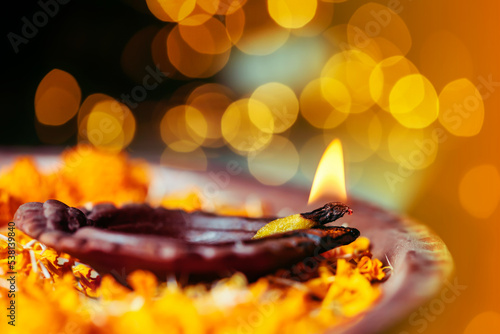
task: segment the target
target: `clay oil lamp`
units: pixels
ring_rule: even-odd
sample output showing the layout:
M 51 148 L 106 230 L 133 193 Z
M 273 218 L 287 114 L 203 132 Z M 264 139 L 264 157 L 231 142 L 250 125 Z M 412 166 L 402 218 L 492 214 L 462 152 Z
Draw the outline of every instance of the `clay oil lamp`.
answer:
M 188 213 L 181 210 L 171 210 L 146 204 L 132 204 L 119 207 L 109 204 L 96 204 L 90 209 L 70 207 L 56 200 L 27 203 L 19 208 L 14 219 L 19 229 L 46 245 L 75 257 L 91 266 L 101 274 L 110 273 L 126 284 L 117 273 L 127 274 L 137 269 L 152 271 L 161 281 L 172 275 L 199 281 L 213 280 L 237 272 L 243 273 L 252 281 L 281 269 L 288 269 L 298 263 L 314 263 L 325 252 L 352 242 L 361 235 L 369 238 L 373 246 L 370 253 L 392 267 L 392 273 L 382 284 L 382 295 L 369 312 L 349 326 L 338 330 L 353 333 L 375 332 L 382 330 L 431 297 L 437 291 L 452 269 L 452 260 L 444 243 L 424 226 L 389 212 L 373 204 L 347 197 L 345 191 L 342 150 L 338 141 L 334 141 L 326 150 L 318 168 L 311 192 L 296 188 L 270 187 L 258 184 L 243 176 L 233 177 L 230 186 L 222 191 L 227 195 L 242 200 L 250 193 L 258 195 L 260 199 L 276 208 L 290 208 L 297 213 L 284 217 L 253 218 L 234 216 L 223 216 L 200 211 Z M 182 177 L 168 171 L 160 174 L 168 176 L 155 181 L 166 186 L 189 186 L 192 179 L 210 181 L 207 175 L 193 172 Z

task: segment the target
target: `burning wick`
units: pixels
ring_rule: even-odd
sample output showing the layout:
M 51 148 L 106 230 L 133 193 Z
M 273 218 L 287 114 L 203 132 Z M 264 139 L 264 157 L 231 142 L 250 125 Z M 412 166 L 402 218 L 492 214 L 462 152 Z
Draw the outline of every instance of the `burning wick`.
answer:
M 340 201 L 346 201 L 347 197 L 346 191 L 344 162 L 342 145 L 339 139 L 334 139 L 326 149 L 318 165 L 313 182 L 310 193 L 308 204 L 313 204 L 319 202 L 323 202 L 335 200 Z
M 326 204 L 322 207 L 306 213 L 296 214 L 274 220 L 270 222 L 257 231 L 256 235 L 251 239 L 257 239 L 274 234 L 281 233 L 293 230 L 307 229 L 327 224 L 336 220 L 347 214 L 351 215 L 354 212 L 346 205 L 339 202 L 332 202 Z
M 319 200 L 326 198 L 339 198 L 344 201 L 346 200 L 346 192 L 343 153 L 342 146 L 340 140 L 336 139 L 329 144 L 322 157 L 318 166 L 312 186 L 308 203 L 315 203 Z M 301 229 L 308 229 L 332 222 L 343 216 L 347 213 L 351 215 L 353 211 L 346 205 L 340 202 L 331 202 L 326 204 L 322 207 L 306 213 L 296 214 L 272 221 L 257 231 L 253 239 L 257 239 L 274 234 Z

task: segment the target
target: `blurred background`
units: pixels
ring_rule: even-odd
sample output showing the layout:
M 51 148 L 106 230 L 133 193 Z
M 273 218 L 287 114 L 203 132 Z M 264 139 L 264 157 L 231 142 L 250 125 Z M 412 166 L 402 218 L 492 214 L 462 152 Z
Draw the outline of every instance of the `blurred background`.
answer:
M 155 0 L 89 1 L 46 0 L 10 2 L 2 14 L 3 37 L 2 49 L 3 69 L 0 105 L 0 144 L 3 150 L 20 152 L 36 150 L 58 152 L 82 142 L 114 152 L 124 151 L 166 166 L 201 171 L 218 169 L 224 162 L 236 159 L 256 181 L 271 186 L 292 185 L 309 189 L 323 151 L 334 138 L 339 138 L 344 146 L 347 193 L 415 218 L 430 226 L 448 245 L 457 266 L 449 284 L 464 286 L 451 302 L 425 305 L 391 331 L 395 333 L 440 333 L 444 332 L 495 333 L 500 329 L 500 311 L 498 277 L 500 176 L 498 171 L 500 60 L 500 3 L 490 0 L 467 1 L 397 0 L 373 1 L 352 0 L 302 1 L 278 0 L 190 0 L 166 2 Z

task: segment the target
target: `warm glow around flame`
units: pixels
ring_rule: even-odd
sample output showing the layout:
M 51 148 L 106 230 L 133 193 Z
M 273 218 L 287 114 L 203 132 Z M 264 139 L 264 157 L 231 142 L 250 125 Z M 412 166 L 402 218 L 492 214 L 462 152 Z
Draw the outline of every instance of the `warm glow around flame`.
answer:
M 334 139 L 326 149 L 319 163 L 312 185 L 308 202 L 309 204 L 323 198 L 326 201 L 345 201 L 347 198 L 345 183 L 344 163 L 342 146 L 340 140 Z

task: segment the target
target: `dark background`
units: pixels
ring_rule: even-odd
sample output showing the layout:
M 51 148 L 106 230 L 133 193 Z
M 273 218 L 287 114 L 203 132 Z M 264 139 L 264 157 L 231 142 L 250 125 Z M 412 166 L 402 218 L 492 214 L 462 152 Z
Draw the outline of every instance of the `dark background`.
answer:
M 18 46 L 20 52 L 16 53 L 7 35 L 12 32 L 22 37 L 22 30 L 24 25 L 23 16 L 33 23 L 33 15 L 42 10 L 38 1 L 23 1 L 8 2 L 8 9 L 2 11 L 2 60 L 3 66 L 2 85 L 0 100 L 0 145 L 38 145 L 42 144 L 63 145 L 76 144 L 76 117 L 63 126 L 51 127 L 37 124 L 34 109 L 34 99 L 37 86 L 42 79 L 50 70 L 57 68 L 66 71 L 74 76 L 82 89 L 82 99 L 93 93 L 102 93 L 118 98 L 123 92 L 128 92 L 137 84 L 122 71 L 120 60 L 124 47 L 134 33 L 143 28 L 151 25 L 160 28 L 165 25 L 149 13 L 145 1 L 118 1 L 74 0 L 62 5 L 53 0 L 41 0 L 45 3 L 56 3 L 59 7 L 54 17 L 49 17 L 47 24 L 38 28 L 36 35 Z M 160 95 L 173 91 L 183 83 L 175 80 L 165 80 L 160 88 L 150 92 L 149 98 L 154 99 Z M 151 117 L 146 108 L 134 113 L 138 123 Z M 44 136 L 44 141 L 40 140 L 37 132 L 52 132 L 54 136 Z

